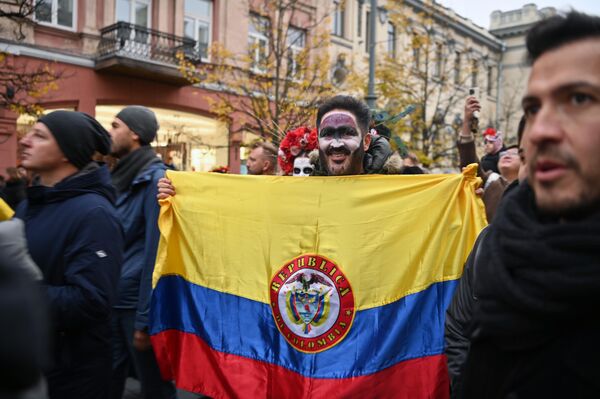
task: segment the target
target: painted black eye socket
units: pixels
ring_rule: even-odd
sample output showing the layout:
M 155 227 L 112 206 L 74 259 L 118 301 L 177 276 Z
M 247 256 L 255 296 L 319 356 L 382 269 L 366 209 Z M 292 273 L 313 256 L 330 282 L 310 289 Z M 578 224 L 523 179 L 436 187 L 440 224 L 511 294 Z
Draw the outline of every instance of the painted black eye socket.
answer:
M 295 174 L 299 174 L 302 172 L 305 174 L 309 175 L 312 174 L 314 169 L 311 167 L 304 167 L 303 169 L 297 168 L 293 168 L 293 173 Z
M 324 128 L 319 132 L 319 136 L 322 137 L 333 137 L 336 131 L 336 129 L 332 128 Z
M 318 137 L 326 137 L 330 138 L 334 137 L 355 136 L 359 134 L 354 128 L 342 126 L 337 128 L 333 128 L 327 127 L 321 130 Z

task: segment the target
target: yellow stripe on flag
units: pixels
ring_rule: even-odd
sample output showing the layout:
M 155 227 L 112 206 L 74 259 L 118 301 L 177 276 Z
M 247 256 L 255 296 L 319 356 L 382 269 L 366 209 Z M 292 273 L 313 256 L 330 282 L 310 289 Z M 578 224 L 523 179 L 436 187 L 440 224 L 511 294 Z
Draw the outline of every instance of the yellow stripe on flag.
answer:
M 4 200 L 0 198 L 0 221 L 4 221 L 9 219 L 13 217 L 14 213 L 12 209 Z
M 482 202 L 473 194 L 480 181 L 476 176 L 476 166 L 471 165 L 458 175 L 373 175 L 330 177 L 312 177 L 248 176 L 185 172 L 167 172 L 178 192 L 175 196 L 162 202 L 159 224 L 161 235 L 153 281 L 154 286 L 161 275 L 178 274 L 194 284 L 269 304 L 268 287 L 272 277 L 288 260 L 303 254 L 316 253 L 334 261 L 343 271 L 352 286 L 358 311 L 393 302 L 409 294 L 421 291 L 434 283 L 458 278 L 475 238 L 486 223 Z

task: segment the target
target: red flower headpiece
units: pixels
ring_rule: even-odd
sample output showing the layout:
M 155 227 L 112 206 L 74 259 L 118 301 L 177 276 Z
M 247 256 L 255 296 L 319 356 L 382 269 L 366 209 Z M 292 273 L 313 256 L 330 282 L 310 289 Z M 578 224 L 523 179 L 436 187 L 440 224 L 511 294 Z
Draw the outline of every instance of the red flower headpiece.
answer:
M 496 135 L 496 130 L 494 128 L 490 127 L 489 127 L 484 131 L 483 135 L 486 136 L 491 136 L 493 139 Z
M 278 154 L 278 165 L 285 175 L 292 175 L 294 159 L 300 154 L 304 152 L 308 153 L 318 147 L 318 140 L 316 128 L 310 129 L 308 127 L 302 126 L 287 132 L 285 138 L 281 141 Z

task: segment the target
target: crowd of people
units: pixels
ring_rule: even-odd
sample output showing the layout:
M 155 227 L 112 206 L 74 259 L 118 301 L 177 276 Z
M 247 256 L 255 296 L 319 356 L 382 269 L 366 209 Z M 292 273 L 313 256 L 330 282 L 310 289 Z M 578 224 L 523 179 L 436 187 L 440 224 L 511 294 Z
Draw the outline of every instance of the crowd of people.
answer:
M 574 12 L 540 21 L 527 35 L 527 47 L 532 67 L 526 91 L 516 145 L 505 145 L 501 132 L 484 131 L 485 156 L 477 160 L 472 120 L 481 107 L 476 97 L 467 97 L 464 106 L 464 124 L 456 141 L 462 167 L 477 161 L 483 182 L 481 193 L 490 225 L 480 234 L 465 265 L 464 273 L 447 313 L 445 337 L 452 396 L 458 398 L 594 398 L 600 396 L 600 368 L 596 359 L 600 320 L 594 316 L 600 302 L 600 147 L 600 18 Z M 0 314 L 5 324 L 0 341 L 0 396 L 19 398 L 122 398 L 125 380 L 131 373 L 138 377 L 144 398 L 174 398 L 177 394 L 172 381 L 162 381 L 148 333 L 151 279 L 159 236 L 157 224 L 158 200 L 176 195 L 176 189 L 164 175 L 166 167 L 150 147 L 159 127 L 153 111 L 141 106 L 129 106 L 118 112 L 108 132 L 93 118 L 77 111 L 56 111 L 41 117 L 21 141 L 21 170 L 10 168 L 3 189 L 3 199 L 16 211 L 14 219 L 0 223 Z M 340 94 L 323 102 L 317 110 L 316 128 L 300 127 L 288 132 L 278 148 L 266 141 L 254 144 L 246 161 L 249 175 L 323 176 L 424 173 L 413 154 L 402 157 L 391 149 L 385 125 L 377 124 L 364 101 Z M 96 153 L 113 155 L 118 161 L 113 169 L 93 160 Z

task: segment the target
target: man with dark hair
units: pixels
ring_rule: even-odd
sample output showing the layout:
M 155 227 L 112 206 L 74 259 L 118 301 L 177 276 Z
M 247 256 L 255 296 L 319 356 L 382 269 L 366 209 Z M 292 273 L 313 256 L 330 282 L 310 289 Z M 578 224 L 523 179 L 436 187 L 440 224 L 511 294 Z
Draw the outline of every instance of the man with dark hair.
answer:
M 384 137 L 369 135 L 369 127 L 371 115 L 369 108 L 365 103 L 351 96 L 339 95 L 324 102 L 318 109 L 316 122 L 318 131 L 319 145 L 319 165 L 317 165 L 317 174 L 336 175 L 350 175 L 368 173 L 399 173 L 403 162 L 398 155 L 394 156 L 388 141 Z
M 252 146 L 246 164 L 249 175 L 272 175 L 276 174 L 278 149 L 270 142 L 262 141 L 257 141 Z
M 478 266 L 476 290 L 478 299 L 474 311 L 470 347 L 463 373 L 464 379 L 459 398 L 568 398 L 596 398 L 600 390 L 600 363 L 596 360 L 600 355 L 597 339 L 600 334 L 600 320 L 596 315 L 600 302 L 600 257 L 597 252 L 600 238 L 600 129 L 600 18 L 572 12 L 564 16 L 556 16 L 541 22 L 527 36 L 527 47 L 533 64 L 523 104 L 527 120 L 523 137 L 528 166 L 528 181 L 506 196 L 481 246 L 482 252 L 494 255 Z
M 39 178 L 39 184 L 28 188 L 27 197 L 17 208 L 16 217 L 25 221 L 27 243 L 32 258 L 43 273 L 42 287 L 50 310 L 52 363 L 45 372 L 50 398 L 108 398 L 111 370 L 110 314 L 115 298 L 122 258 L 123 236 L 121 226 L 114 206 L 115 196 L 108 169 L 92 161 L 95 151 L 108 155 L 111 143 L 109 134 L 95 119 L 83 113 L 68 111 L 55 111 L 40 118 L 20 142 L 22 149 L 22 165 L 29 171 L 35 172 Z
M 347 175 L 364 173 L 363 162 L 366 151 L 369 147 L 372 136 L 368 134 L 370 118 L 370 111 L 366 104 L 350 96 L 335 96 L 324 103 L 318 108 L 316 124 L 318 132 L 319 144 L 320 166 L 330 175 Z
M 140 382 L 143 398 L 171 398 L 175 396 L 175 388 L 171 382 L 162 381 L 148 333 L 149 322 L 148 317 L 151 289 L 151 278 L 154 267 L 157 247 L 160 236 L 157 223 L 159 211 L 159 206 L 155 199 L 157 181 L 164 176 L 166 167 L 158 157 L 149 144 L 155 139 L 159 126 L 154 112 L 144 106 L 128 106 L 120 111 L 113 120 L 110 132 L 113 142 L 111 154 L 119 160 L 112 172 L 112 180 L 117 192 L 117 210 L 124 228 L 125 236 L 124 258 L 118 289 L 118 298 L 112 320 L 113 346 L 113 373 L 111 389 L 111 398 L 118 399 L 122 397 L 126 379 L 131 365 Z

